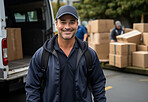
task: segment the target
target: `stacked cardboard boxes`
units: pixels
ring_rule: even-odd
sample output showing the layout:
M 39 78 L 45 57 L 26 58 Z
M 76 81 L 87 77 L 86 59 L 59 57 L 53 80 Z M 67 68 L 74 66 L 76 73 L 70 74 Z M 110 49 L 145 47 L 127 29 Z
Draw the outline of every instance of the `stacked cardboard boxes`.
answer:
M 7 49 L 8 57 L 8 61 L 14 61 L 12 60 L 22 59 L 23 58 L 22 47 L 21 31 L 21 28 L 7 28 Z
M 134 23 L 133 26 L 133 28 L 138 30 L 142 32 L 141 44 L 139 45 L 137 45 L 137 51 L 148 51 L 148 23 Z
M 148 32 L 148 23 L 134 23 L 133 25 L 133 29 L 137 30 L 141 32 Z
M 148 46 L 148 32 L 144 32 L 142 35 L 143 43 L 145 46 Z M 148 28 L 147 27 L 147 29 L 148 29 Z
M 134 29 L 128 28 L 124 28 L 124 33 L 127 33 L 133 30 Z
M 137 67 L 146 68 L 148 67 L 148 23 L 134 23 L 133 26 L 133 28 L 142 32 L 142 36 L 141 41 L 142 41 L 140 45 L 137 45 L 137 51 L 135 52 L 133 52 L 133 66 Z
M 133 29 L 135 30 L 132 30 L 124 34 L 117 36 L 117 41 L 119 42 L 114 43 L 110 43 L 110 49 L 109 60 L 109 64 L 120 68 L 130 66 L 140 67 L 144 68 L 148 67 L 148 23 L 140 23 L 136 24 L 133 24 Z M 142 46 L 141 44 L 142 42 Z M 141 40 L 142 39 L 144 40 Z
M 134 43 L 136 43 L 138 45 L 140 42 L 140 40 L 142 33 L 137 30 L 132 30 L 134 31 L 131 31 L 127 33 L 117 36 L 117 41 L 120 42 Z
M 144 45 L 137 45 L 137 51 L 148 51 L 148 46 Z
M 94 49 L 97 54 L 100 60 L 101 59 L 109 59 L 109 44 L 108 43 L 104 44 L 98 44 L 91 42 L 90 41 L 89 46 L 93 49 Z
M 142 43 L 141 45 L 137 45 L 137 51 L 148 51 L 148 32 L 144 32 L 142 35 L 142 40 L 143 38 Z
M 91 41 L 90 39 L 90 41 L 95 43 L 98 44 L 105 44 L 110 42 L 110 33 L 91 33 L 90 36 Z
M 111 30 L 114 26 L 114 20 L 108 19 L 101 19 L 97 20 L 91 21 L 91 33 L 109 33 L 110 32 L 110 28 Z
M 136 51 L 136 44 L 134 43 L 121 43 L 115 42 L 117 43 L 110 43 L 110 49 L 109 60 L 109 64 L 117 67 L 121 68 L 125 67 L 133 65 L 132 64 L 132 52 L 135 51 Z
M 109 50 L 110 34 L 110 28 L 111 30 L 114 26 L 114 20 L 108 19 L 101 19 L 97 20 L 91 21 L 87 24 L 89 24 L 88 29 L 89 29 L 88 31 L 90 34 L 90 40 L 88 42 L 89 46 L 95 50 L 100 60 L 101 59 L 109 59 Z
M 148 68 L 148 52 L 146 51 L 135 51 L 137 52 L 133 52 L 133 66 L 138 67 L 144 68 Z
M 148 23 L 134 23 L 133 25 L 133 29 L 135 29 L 141 32 L 142 32 L 141 45 L 143 45 L 143 47 L 147 48 L 148 44 Z M 143 49 L 139 49 L 139 47 L 137 44 L 138 50 L 139 51 L 143 51 Z M 141 47 L 141 46 L 140 45 L 140 47 Z M 144 49 L 144 51 L 145 51 L 145 50 Z

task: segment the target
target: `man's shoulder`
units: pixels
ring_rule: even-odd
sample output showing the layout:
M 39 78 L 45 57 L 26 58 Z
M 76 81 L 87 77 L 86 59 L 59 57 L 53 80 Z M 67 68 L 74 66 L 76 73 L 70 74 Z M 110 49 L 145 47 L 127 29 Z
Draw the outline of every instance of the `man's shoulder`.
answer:
M 96 53 L 92 48 L 88 46 L 88 50 L 89 50 L 92 56 L 93 57 L 91 58 L 96 57 Z
M 33 58 L 37 59 L 35 58 L 39 59 L 42 55 L 43 51 L 43 46 L 41 47 L 34 53 Z

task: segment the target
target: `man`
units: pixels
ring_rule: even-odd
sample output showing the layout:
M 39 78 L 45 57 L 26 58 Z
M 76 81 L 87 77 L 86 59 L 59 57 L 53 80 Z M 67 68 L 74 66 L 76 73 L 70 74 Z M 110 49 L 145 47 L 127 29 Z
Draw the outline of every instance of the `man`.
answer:
M 87 32 L 83 26 L 79 25 L 77 31 L 75 35 L 77 37 L 82 41 L 86 41 L 88 35 Z
M 116 36 L 117 36 L 124 33 L 124 32 L 121 26 L 121 22 L 120 21 L 116 21 L 115 23 L 115 27 L 114 27 L 111 32 L 111 36 L 110 39 L 111 37 L 111 42 L 117 42 L 117 40 Z
M 29 102 L 39 102 L 41 101 L 41 97 L 43 98 L 42 102 L 92 102 L 92 97 L 91 92 L 88 87 L 86 73 L 87 75 L 86 60 L 85 62 L 84 52 L 87 50 L 88 46 L 83 42 L 76 37 L 75 36 L 78 26 L 78 17 L 76 9 L 72 6 L 63 6 L 59 8 L 59 9 L 56 16 L 56 26 L 58 30 L 58 35 L 55 35 L 51 40 L 47 40 L 43 46 L 34 54 L 31 60 L 30 64 L 26 81 L 26 101 Z M 93 59 L 92 60 L 92 69 L 90 77 L 94 98 L 94 102 L 106 102 L 105 91 L 105 84 L 106 80 L 102 70 L 100 66 L 98 58 L 96 54 L 93 50 L 89 48 L 90 51 Z M 41 70 L 41 61 L 43 50 L 43 49 L 49 52 L 50 53 L 47 70 L 46 71 L 46 84 L 44 89 L 43 94 L 40 93 L 41 85 L 43 74 Z

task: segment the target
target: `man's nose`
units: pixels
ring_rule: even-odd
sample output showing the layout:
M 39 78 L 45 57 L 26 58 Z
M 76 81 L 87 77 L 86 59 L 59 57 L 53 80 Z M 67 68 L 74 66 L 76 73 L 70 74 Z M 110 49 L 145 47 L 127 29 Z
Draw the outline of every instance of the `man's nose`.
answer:
M 66 29 L 70 28 L 70 24 L 68 22 L 65 27 Z

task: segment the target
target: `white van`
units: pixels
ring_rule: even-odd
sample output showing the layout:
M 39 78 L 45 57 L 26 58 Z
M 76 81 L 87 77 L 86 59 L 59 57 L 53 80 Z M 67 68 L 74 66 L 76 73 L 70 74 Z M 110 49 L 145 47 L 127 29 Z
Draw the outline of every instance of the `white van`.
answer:
M 27 74 L 28 70 L 29 63 L 32 56 L 38 48 L 42 46 L 45 41 L 46 40 L 51 38 L 54 34 L 55 30 L 55 26 L 52 8 L 50 0 L 0 0 L 0 88 L 4 89 L 3 87 L 7 88 L 10 91 L 12 91 L 22 87 L 23 86 L 25 82 L 25 78 Z M 7 28 L 19 28 L 21 29 L 21 33 L 22 49 L 23 58 L 17 60 L 9 61 L 9 57 L 7 52 L 7 48 L 8 44 L 7 43 L 9 39 L 7 39 Z

